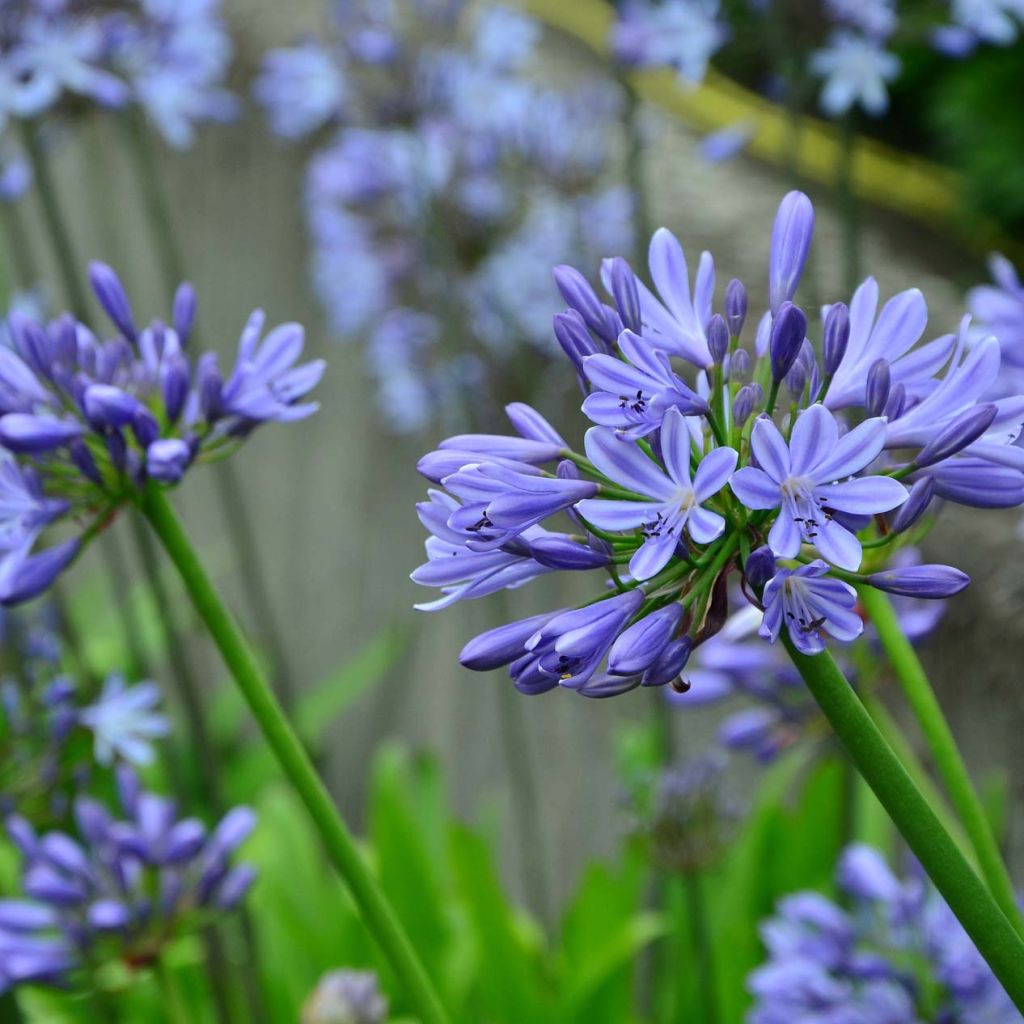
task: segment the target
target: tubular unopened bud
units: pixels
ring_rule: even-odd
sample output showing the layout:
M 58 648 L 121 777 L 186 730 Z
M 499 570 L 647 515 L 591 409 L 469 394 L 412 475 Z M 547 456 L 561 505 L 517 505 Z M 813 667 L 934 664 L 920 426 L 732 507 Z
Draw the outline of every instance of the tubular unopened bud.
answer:
M 941 599 L 951 597 L 965 589 L 970 583 L 970 577 L 960 570 L 950 566 L 938 565 L 919 565 L 904 569 L 893 569 L 874 574 L 868 577 L 868 583 L 875 588 L 896 595 L 927 599 Z
M 868 416 L 876 417 L 881 415 L 888 400 L 891 381 L 891 376 L 889 363 L 885 358 L 880 358 L 870 367 L 867 377 L 865 399 L 865 406 Z
M 566 265 L 558 265 L 553 272 L 557 288 L 568 305 L 579 312 L 587 326 L 596 333 L 603 336 L 606 330 L 606 321 L 605 308 L 586 278 L 573 267 Z
M 770 547 L 765 545 L 758 548 L 749 555 L 744 565 L 744 575 L 749 585 L 756 591 L 760 592 L 776 573 L 776 564 L 774 555 Z
M 680 604 L 673 603 L 646 616 L 623 631 L 612 645 L 608 657 L 608 671 L 614 675 L 629 676 L 643 672 L 654 664 L 677 630 L 682 620 L 684 610 Z
M 892 532 L 896 534 L 903 533 L 912 527 L 926 511 L 934 495 L 935 484 L 933 476 L 928 475 L 920 478 L 911 486 L 907 500 L 897 509 L 892 521 L 891 528 Z
M 743 383 L 749 380 L 751 369 L 751 358 L 749 353 L 744 349 L 738 349 L 730 356 L 729 371 L 729 376 L 731 381 Z
M 624 327 L 639 334 L 642 326 L 639 293 L 635 276 L 627 261 L 621 257 L 610 259 L 609 272 L 611 290 Z
M 724 319 L 720 314 L 714 314 L 710 320 L 706 329 L 708 349 L 715 363 L 720 364 L 724 359 L 729 347 L 729 332 Z
M 182 282 L 175 293 L 172 308 L 172 324 L 180 342 L 183 347 L 187 345 L 193 328 L 196 309 L 196 294 L 192 285 L 188 282 Z
M 106 264 L 99 262 L 92 262 L 89 267 L 89 277 L 94 292 L 102 307 L 116 327 L 130 340 L 136 340 L 137 334 L 129 300 L 121 282 L 114 270 Z
M 898 382 L 890 388 L 889 396 L 882 414 L 891 422 L 901 416 L 904 410 L 906 403 L 906 389 L 904 383 Z
M 738 337 L 742 332 L 748 308 L 748 299 L 745 287 L 741 281 L 735 278 L 727 285 L 725 297 L 726 323 L 731 336 Z
M 836 372 L 845 355 L 848 345 L 850 330 L 849 310 L 845 303 L 840 302 L 832 305 L 829 310 L 825 320 L 823 346 L 823 367 L 825 374 L 830 376 Z
M 153 414 L 144 406 L 140 406 L 136 411 L 132 419 L 132 430 L 141 447 L 146 447 L 152 444 L 159 436 L 160 429 L 157 421 Z
M 782 303 L 772 325 L 769 347 L 773 379 L 778 382 L 785 378 L 796 359 L 806 335 L 807 320 L 803 310 L 787 301 Z
M 577 542 L 566 536 L 553 535 L 539 538 L 529 544 L 529 552 L 537 562 L 550 568 L 562 570 L 586 570 L 604 567 L 610 564 L 610 556 L 607 552 Z
M 733 401 L 732 412 L 734 425 L 741 428 L 752 414 L 759 401 L 757 385 L 749 384 L 740 388 Z
M 803 365 L 797 360 L 786 376 L 785 381 L 786 386 L 794 401 L 798 400 L 803 393 L 805 387 L 807 382 L 807 373 Z
M 647 687 L 666 685 L 678 677 L 685 667 L 688 661 L 694 645 L 691 637 L 685 636 L 678 639 L 669 641 L 653 664 L 645 671 L 641 679 L 641 685 Z
M 85 390 L 83 398 L 83 410 L 93 428 L 120 427 L 129 425 L 140 406 L 138 399 L 117 387 L 105 384 L 93 384 Z
M 146 470 L 151 478 L 167 483 L 178 483 L 191 461 L 192 453 L 188 444 L 183 440 L 175 438 L 155 440 L 148 446 L 146 454 Z
M 572 363 L 578 374 L 583 378 L 583 360 L 586 356 L 597 354 L 601 350 L 595 342 L 582 317 L 574 308 L 554 316 L 554 333 L 560 345 Z
M 914 461 L 920 467 L 930 466 L 942 461 L 963 450 L 981 437 L 990 427 L 998 411 L 994 403 L 977 406 L 960 415 L 923 448 Z

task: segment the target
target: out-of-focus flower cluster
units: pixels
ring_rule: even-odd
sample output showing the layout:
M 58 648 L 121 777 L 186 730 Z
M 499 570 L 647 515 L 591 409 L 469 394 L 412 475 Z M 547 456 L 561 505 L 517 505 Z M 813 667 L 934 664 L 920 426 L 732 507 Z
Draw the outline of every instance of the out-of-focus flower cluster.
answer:
M 793 302 L 811 247 L 815 214 L 807 196 L 793 191 L 782 200 L 773 229 L 769 261 L 769 308 L 757 319 L 751 344 L 742 342 L 748 315 L 747 291 L 738 279 L 728 283 L 721 312 L 714 312 L 715 272 L 711 254 L 701 254 L 692 290 L 684 248 L 666 228 L 655 233 L 650 246 L 651 289 L 621 257 L 604 261 L 605 302 L 578 270 L 559 266 L 554 277 L 570 309 L 555 319 L 555 332 L 586 394 L 581 410 L 592 423 L 578 452 L 528 405 L 508 406 L 515 435 L 467 434 L 450 437 L 420 461 L 419 470 L 436 486 L 418 512 L 429 533 L 426 561 L 413 580 L 442 590 L 430 610 L 527 582 L 552 570 L 597 573 L 592 600 L 497 627 L 465 645 L 461 663 L 478 671 L 507 665 L 516 688 L 539 694 L 560 686 L 591 697 L 608 697 L 644 685 L 686 688 L 684 669 L 692 652 L 720 632 L 728 620 L 733 584 L 756 611 L 758 636 L 806 657 L 822 652 L 829 637 L 846 644 L 864 633 L 855 585 L 924 601 L 951 597 L 970 581 L 951 566 L 907 564 L 899 552 L 928 528 L 935 498 L 979 508 L 1015 507 L 1024 502 L 1024 451 L 1015 444 L 1024 420 L 1024 394 L 993 398 L 1000 375 L 1000 345 L 994 336 L 972 340 L 968 316 L 957 331 L 920 344 L 928 323 L 922 293 L 910 288 L 879 307 L 879 286 L 872 277 L 861 283 L 848 305 L 838 301 L 821 308 L 820 333 L 811 331 L 806 313 Z M 544 524 L 562 514 L 562 531 Z
M 306 214 L 311 238 L 314 285 L 338 335 L 366 340 L 368 362 L 390 427 L 412 431 L 437 418 L 455 424 L 482 410 L 521 356 L 520 342 L 548 347 L 552 304 L 545 267 L 558 260 L 592 262 L 605 252 L 631 248 L 631 198 L 626 188 L 607 183 L 608 145 L 619 103 L 616 87 L 599 79 L 562 91 L 539 84 L 526 74 L 540 36 L 539 24 L 522 14 L 495 4 L 375 4 L 357 1 L 332 4 L 332 37 L 269 52 L 254 90 L 277 134 L 292 140 L 315 134 L 326 140 L 310 159 L 306 183 Z M 465 345 L 468 337 L 483 343 L 475 352 Z
M 857 107 L 873 117 L 883 115 L 889 107 L 888 88 L 901 74 L 902 61 L 890 48 L 894 43 L 926 44 L 948 56 L 963 59 L 983 44 L 1006 47 L 1017 39 L 1024 19 L 1024 9 L 1018 0 L 950 0 L 924 15 L 917 11 L 902 21 L 896 0 L 833 0 L 790 7 L 776 3 L 750 3 L 732 12 L 736 24 L 729 24 L 718 0 L 626 0 L 618 6 L 609 41 L 612 54 L 628 66 L 674 68 L 686 85 L 700 84 L 712 59 L 732 39 L 742 46 L 746 41 L 771 39 L 777 74 L 794 78 L 794 69 L 804 68 L 821 83 L 819 103 L 827 117 L 840 117 Z
M 847 1024 L 915 1024 L 924 1020 L 963 1024 L 1015 1024 L 1021 1017 L 949 908 L 920 870 L 913 870 L 902 880 L 895 876 L 876 849 L 858 844 L 844 851 L 835 879 L 844 899 L 843 907 L 816 892 L 800 892 L 780 901 L 774 916 L 762 924 L 761 934 L 770 958 L 747 979 L 756 1003 L 748 1019 L 751 1024 L 789 1024 L 797 1020 L 840 1020 Z
M 109 676 L 98 694 L 90 695 L 62 668 L 62 647 L 52 607 L 45 605 L 31 610 L 4 611 L 2 646 L 4 664 L 0 687 L 0 811 L 5 814 L 17 813 L 38 825 L 61 821 L 74 795 L 93 778 L 95 765 L 105 768 L 117 762 L 145 766 L 154 760 L 153 741 L 166 736 L 170 724 L 160 710 L 161 694 L 155 683 L 147 681 L 128 686 L 122 676 Z
M 196 306 L 194 289 L 184 283 L 175 295 L 170 324 L 158 320 L 138 329 L 127 295 L 115 273 L 102 263 L 91 265 L 93 291 L 116 330 L 103 338 L 67 313 L 45 325 L 16 310 L 8 318 L 11 348 L 0 348 L 0 604 L 19 603 L 43 592 L 96 532 L 104 528 L 123 505 L 135 499 L 148 481 L 175 484 L 192 464 L 228 455 L 259 423 L 300 419 L 316 411 L 316 404 L 302 401 L 323 375 L 322 360 L 298 365 L 305 336 L 300 324 L 283 324 L 262 337 L 265 317 L 259 309 L 251 315 L 242 332 L 235 366 L 225 379 L 215 353 L 188 353 Z M 59 524 L 70 525 L 72 535 L 54 545 L 39 545 L 44 531 Z
M 203 925 L 213 914 L 236 908 L 256 877 L 252 866 L 233 863 L 233 856 L 255 824 L 249 808 L 234 808 L 210 831 L 196 818 L 179 818 L 174 802 L 143 789 L 131 768 L 118 769 L 118 786 L 124 818 L 118 818 L 92 797 L 80 796 L 74 801 L 75 835 L 62 831 L 37 832 L 23 817 L 9 816 L 6 829 L 22 855 L 21 897 L 0 901 L 0 986 L 28 983 L 67 987 L 115 959 L 134 969 L 156 962 L 167 943 Z
M 83 0 L 28 0 L 4 4 L 0 13 L 0 133 L 10 119 L 35 119 L 51 114 L 69 112 L 86 103 L 111 110 L 138 104 L 169 143 L 180 148 L 192 143 L 197 122 L 229 120 L 236 114 L 237 102 L 222 86 L 234 49 L 217 0 L 115 0 L 99 3 Z
M 304 1005 L 302 1011 L 301 1024 L 384 1024 L 388 1011 L 388 1003 L 380 991 L 376 975 L 368 971 L 342 969 L 328 972 L 322 977 Z

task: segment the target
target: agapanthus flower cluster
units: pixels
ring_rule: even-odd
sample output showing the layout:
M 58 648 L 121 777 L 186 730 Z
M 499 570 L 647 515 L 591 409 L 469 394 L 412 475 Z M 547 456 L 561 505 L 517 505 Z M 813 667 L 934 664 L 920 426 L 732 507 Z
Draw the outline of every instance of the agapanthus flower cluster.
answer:
M 256 878 L 251 865 L 233 863 L 235 853 L 254 827 L 254 814 L 242 806 L 229 811 L 214 829 L 209 830 L 196 818 L 179 818 L 174 802 L 142 788 L 132 770 L 123 767 L 117 774 L 123 818 L 117 818 L 98 801 L 82 795 L 74 802 L 75 835 L 57 831 L 38 834 L 25 819 L 13 815 L 7 821 L 7 831 L 23 857 L 19 898 L 0 900 L 0 988 L 30 983 L 66 987 L 115 959 L 134 969 L 153 964 L 169 942 L 206 924 L 213 915 L 236 908 Z
M 168 735 L 169 721 L 160 709 L 162 698 L 158 685 L 148 680 L 129 686 L 121 675 L 108 676 L 98 694 L 89 694 L 62 668 L 63 647 L 52 606 L 45 604 L 29 609 L 4 610 L 1 652 L 5 668 L 0 680 L 0 813 L 18 813 L 38 826 L 62 820 L 71 799 L 95 776 L 95 767 L 106 768 L 118 762 L 144 766 L 155 760 L 154 741 Z
M 373 972 L 347 969 L 339 969 L 324 974 L 304 1005 L 302 1011 L 301 1024 L 383 1024 L 388 1014 L 388 1002 L 380 991 L 377 977 Z
M 116 110 L 138 103 L 167 141 L 178 148 L 191 144 L 197 122 L 232 119 L 238 103 L 222 86 L 234 48 L 220 13 L 220 0 L 114 0 L 108 4 L 80 0 L 29 0 L 5 4 L 0 14 L 0 131 L 7 119 L 34 119 L 54 112 L 63 113 L 85 104 Z
M 761 925 L 761 934 L 770 959 L 749 976 L 748 986 L 755 1000 L 749 1024 L 788 1024 L 796 1020 L 833 1020 L 851 1024 L 917 1024 L 923 1020 L 952 1024 L 1014 1024 L 1022 1019 L 952 912 L 920 870 L 911 870 L 905 879 L 896 877 L 877 850 L 860 844 L 845 849 L 838 866 L 836 883 L 845 900 L 842 907 L 818 892 L 800 892 L 780 900 L 774 916 Z
M 611 28 L 610 45 L 614 56 L 629 67 L 668 67 L 675 70 L 684 84 L 697 85 L 704 79 L 710 60 L 728 38 L 728 31 L 718 0 L 664 0 L 660 3 L 649 0 L 629 0 L 618 7 L 616 20 Z
M 748 753 L 761 763 L 769 763 L 804 739 L 829 736 L 824 716 L 802 682 L 790 659 L 780 647 L 765 645 L 758 635 L 761 613 L 754 605 L 747 605 L 730 616 L 721 630 L 695 651 L 683 674 L 686 688 L 666 688 L 666 698 L 682 709 L 722 704 L 739 706 L 720 722 L 717 739 L 728 750 Z M 946 602 L 895 595 L 891 601 L 904 635 L 917 646 L 935 630 L 945 612 Z M 843 673 L 855 685 L 860 686 L 865 658 L 855 658 L 847 647 L 836 650 Z M 905 548 L 893 555 L 894 567 L 909 568 L 920 564 L 920 555 L 914 548 Z M 860 644 L 873 645 L 877 639 L 871 622 L 867 620 Z M 868 661 L 872 666 L 878 662 L 872 657 Z
M 89 275 L 97 298 L 115 329 L 104 338 L 67 313 L 44 325 L 16 311 L 7 320 L 13 348 L 0 348 L 0 604 L 18 603 L 40 594 L 125 504 L 134 500 L 147 483 L 176 484 L 191 466 L 227 455 L 262 422 L 298 420 L 316 411 L 316 404 L 303 401 L 323 373 L 322 360 L 298 365 L 305 336 L 299 324 L 283 324 L 263 336 L 265 316 L 259 309 L 250 316 L 242 332 L 234 368 L 224 377 L 215 353 L 192 354 L 188 351 L 196 308 L 195 290 L 183 283 L 175 294 L 170 324 L 156 319 L 140 329 L 120 280 L 106 264 L 92 264 Z M 71 535 L 49 546 L 39 543 L 46 530 L 63 525 Z
M 729 762 L 722 751 L 712 751 L 668 767 L 651 781 L 646 791 L 633 794 L 633 810 L 638 820 L 634 832 L 643 839 L 654 862 L 664 871 L 680 874 L 690 874 L 702 871 L 715 863 L 727 847 L 740 816 L 740 806 L 727 790 L 725 770 Z
M 630 248 L 631 198 L 627 190 L 606 180 L 610 142 L 619 101 L 617 88 L 600 78 L 556 91 L 528 74 L 541 29 L 535 21 L 505 6 L 457 2 L 440 4 L 334 3 L 331 35 L 269 52 L 254 89 L 276 133 L 291 140 L 314 136 L 323 143 L 309 160 L 304 205 L 312 247 L 312 282 L 337 335 L 366 342 L 366 359 L 390 427 L 408 432 L 436 419 L 459 424 L 484 410 L 524 340 L 546 349 L 553 306 L 546 268 L 560 259 L 592 261 L 605 251 Z M 453 343 L 461 337 L 479 340 L 479 349 Z
M 591 422 L 579 451 L 564 440 L 536 410 L 517 404 L 507 407 L 515 435 L 468 434 L 451 437 L 420 461 L 419 471 L 437 486 L 418 512 L 429 532 L 428 560 L 412 577 L 443 592 L 428 610 L 521 584 L 552 571 L 590 572 L 594 596 L 582 606 L 551 610 L 486 632 L 462 649 L 462 664 L 481 671 L 506 665 L 517 689 L 530 694 L 562 687 L 600 698 L 642 686 L 686 686 L 681 675 L 692 651 L 720 631 L 729 617 L 732 585 L 760 612 L 759 637 L 810 657 L 824 650 L 827 641 L 851 642 L 864 632 L 855 585 L 921 599 L 947 598 L 967 586 L 968 576 L 950 565 L 897 565 L 894 554 L 927 526 L 936 497 L 979 508 L 1011 507 L 1024 502 L 1024 474 L 1015 443 L 1024 419 L 1024 395 L 987 400 L 999 375 L 1001 349 L 993 336 L 968 346 L 969 317 L 957 331 L 920 344 L 927 326 L 926 300 L 913 288 L 879 305 L 879 285 L 869 277 L 850 300 L 823 307 L 818 330 L 794 301 L 811 245 L 815 213 L 807 196 L 794 191 L 783 199 L 773 228 L 769 260 L 769 309 L 749 317 L 747 291 L 737 279 L 729 282 L 721 312 L 715 312 L 715 267 L 710 253 L 702 253 L 692 287 L 683 247 L 666 228 L 655 233 L 650 248 L 651 289 L 621 257 L 606 261 L 601 272 L 608 302 L 572 267 L 557 267 L 555 279 L 570 309 L 556 317 L 555 331 L 586 394 L 581 410 Z
M 1004 371 L 997 383 L 1003 388 L 1017 388 L 1024 384 L 1024 288 L 1015 266 L 1004 256 L 994 252 L 988 260 L 992 283 L 975 287 L 968 293 L 967 304 L 981 334 L 992 334 L 999 340 Z

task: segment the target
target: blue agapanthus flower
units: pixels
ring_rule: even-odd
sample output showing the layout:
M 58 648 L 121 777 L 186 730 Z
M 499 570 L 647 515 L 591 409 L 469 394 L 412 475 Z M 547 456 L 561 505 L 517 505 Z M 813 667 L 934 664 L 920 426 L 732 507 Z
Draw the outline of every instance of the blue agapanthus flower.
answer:
M 617 9 L 617 18 L 611 30 L 610 43 L 613 54 L 626 65 L 642 67 L 669 67 L 675 70 L 683 82 L 691 86 L 699 84 L 704 78 L 711 59 L 727 40 L 729 34 L 718 0 L 628 0 Z
M 855 585 L 869 586 L 913 600 L 945 599 L 967 586 L 969 577 L 951 566 L 909 564 L 899 553 L 927 523 L 935 496 L 979 507 L 1018 506 L 1024 499 L 1024 468 L 1015 442 L 1024 421 L 1024 395 L 988 399 L 999 374 L 1001 352 L 994 337 L 972 342 L 966 320 L 957 333 L 917 346 L 926 326 L 924 299 L 914 290 L 893 298 L 876 318 L 877 286 L 870 280 L 858 289 L 852 308 L 839 301 L 824 307 L 818 333 L 795 301 L 811 244 L 815 216 L 809 198 L 794 191 L 781 202 L 771 238 L 768 274 L 770 308 L 757 321 L 752 344 L 743 342 L 749 302 L 742 283 L 730 281 L 721 312 L 715 312 L 715 267 L 710 253 L 702 254 L 692 288 L 682 244 L 661 228 L 649 248 L 652 288 L 642 283 L 624 259 L 606 259 L 602 271 L 607 301 L 573 268 L 557 267 L 555 281 L 570 309 L 555 318 L 555 333 L 585 393 L 581 411 L 594 422 L 578 450 L 531 408 L 516 402 L 508 410 L 516 435 L 471 434 L 451 437 L 418 466 L 438 489 L 420 512 L 431 535 L 427 562 L 413 579 L 443 589 L 434 609 L 557 571 L 590 572 L 596 583 L 591 601 L 497 627 L 466 644 L 461 661 L 477 671 L 507 665 L 515 686 L 528 694 L 564 687 L 595 698 L 668 683 L 685 692 L 687 660 L 728 623 L 735 582 L 763 641 L 785 642 L 808 656 L 862 635 Z
M 195 357 L 188 351 L 197 298 L 191 286 L 184 283 L 177 291 L 169 324 L 159 320 L 138 328 L 128 297 L 112 269 L 97 262 L 89 270 L 94 293 L 115 329 L 104 339 L 66 313 L 45 325 L 15 310 L 8 319 L 12 348 L 0 348 L 0 604 L 18 603 L 40 594 L 147 481 L 176 484 L 191 465 L 226 455 L 263 422 L 297 420 L 316 412 L 316 404 L 305 400 L 324 371 L 322 360 L 299 364 L 305 335 L 298 324 L 284 324 L 264 334 L 264 313 L 252 313 L 242 332 L 234 367 L 225 378 L 212 351 Z M 63 522 L 71 526 L 72 535 L 49 546 L 39 544 L 45 532 Z
M 843 1021 L 852 1024 L 917 1024 L 924 1019 L 955 1024 L 1014 1024 L 1022 1019 L 951 911 L 920 870 L 912 868 L 903 880 L 895 875 L 877 850 L 858 843 L 845 849 L 837 868 L 836 883 L 843 898 L 843 906 L 816 892 L 798 892 L 779 901 L 775 914 L 761 925 L 761 934 L 769 959 L 749 976 L 747 985 L 755 1000 L 748 1019 L 753 1024 L 790 1024 L 795 1020 Z
M 888 86 L 899 74 L 901 67 L 899 58 L 886 50 L 876 39 L 843 30 L 837 30 L 831 37 L 826 46 L 811 55 L 810 66 L 812 73 L 823 80 L 820 102 L 823 110 L 829 117 L 839 117 L 858 105 L 865 113 L 876 117 L 885 113 L 889 106 Z
M 347 969 L 331 970 L 323 975 L 303 1006 L 302 1015 L 302 1024 L 384 1024 L 388 1011 L 388 1002 L 380 991 L 378 979 L 373 972 Z
M 1011 376 L 1014 382 L 1024 382 L 1024 286 L 1013 264 L 1001 254 L 992 254 L 988 262 L 993 283 L 975 287 L 967 294 L 968 309 L 983 335 L 995 335 L 1000 347 L 1002 364 L 1006 376 Z
M 601 78 L 559 90 L 539 84 L 529 73 L 540 32 L 539 22 L 502 4 L 458 3 L 399 5 L 358 2 L 334 5 L 329 34 L 268 53 L 253 89 L 275 133 L 289 139 L 315 138 L 317 146 L 307 167 L 305 194 L 314 287 L 338 336 L 364 342 L 367 363 L 390 429 L 411 432 L 433 420 L 457 426 L 486 414 L 489 399 L 526 341 L 543 350 L 550 346 L 550 318 L 557 310 L 546 269 L 556 262 L 593 262 L 605 253 L 631 247 L 632 195 L 607 176 L 620 92 Z M 447 344 L 456 334 L 481 341 L 477 350 Z
M 38 833 L 24 818 L 9 816 L 6 830 L 22 856 L 19 897 L 0 901 L 0 989 L 31 983 L 63 987 L 116 960 L 133 969 L 155 964 L 167 944 L 239 905 L 256 878 L 251 865 L 233 863 L 234 855 L 256 825 L 252 811 L 242 806 L 229 811 L 212 831 L 195 818 L 179 818 L 173 801 L 142 789 L 131 769 L 121 768 L 118 779 L 123 818 L 119 819 L 97 800 L 83 796 L 74 801 L 75 835 L 57 831 Z
M 217 0 L 140 0 L 100 4 L 77 0 L 8 4 L 0 17 L 0 130 L 7 118 L 34 119 L 85 100 L 107 109 L 119 109 L 137 103 L 168 142 L 181 149 L 193 141 L 196 123 L 234 118 L 238 101 L 222 87 L 234 49 Z

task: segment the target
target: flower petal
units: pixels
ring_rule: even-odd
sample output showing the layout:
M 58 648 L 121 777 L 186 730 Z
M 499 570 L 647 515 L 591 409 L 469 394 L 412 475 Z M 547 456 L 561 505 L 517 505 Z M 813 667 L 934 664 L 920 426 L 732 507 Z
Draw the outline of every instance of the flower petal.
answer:
M 708 453 L 698 465 L 694 478 L 693 488 L 697 501 L 701 503 L 716 494 L 727 484 L 735 469 L 739 454 L 731 448 L 726 447 L 714 449 Z M 664 432 L 661 439 L 664 446 Z
M 889 511 L 899 506 L 906 500 L 908 493 L 906 489 L 900 482 L 886 476 L 872 476 L 852 479 L 845 482 L 815 489 L 815 496 L 825 502 L 828 507 L 855 514 L 866 515 Z
M 794 476 L 802 476 L 823 460 L 834 450 L 839 438 L 838 426 L 832 414 L 819 403 L 811 406 L 799 415 L 793 428 L 790 444 L 791 471 Z
M 774 481 L 781 482 L 791 474 L 789 450 L 781 434 L 769 417 L 762 416 L 755 422 L 751 436 L 751 447 L 759 465 Z
M 585 434 L 585 449 L 587 456 L 600 473 L 622 486 L 635 491 L 642 495 L 665 499 L 675 491 L 675 485 L 637 445 L 631 442 L 620 440 L 613 431 L 603 427 L 593 427 Z
M 839 439 L 832 453 L 816 466 L 810 474 L 816 484 L 830 483 L 852 475 L 872 462 L 882 450 L 886 439 L 886 422 L 882 417 L 876 417 L 863 422 Z
M 743 504 L 749 509 L 754 510 L 770 509 L 778 506 L 781 501 L 780 485 L 762 470 L 755 467 L 748 466 L 740 469 L 733 474 L 729 482 L 730 487 Z
M 862 557 L 862 547 L 860 541 L 851 533 L 834 521 L 825 523 L 818 531 L 814 541 L 815 546 L 824 558 L 840 568 L 852 571 L 859 569 Z

